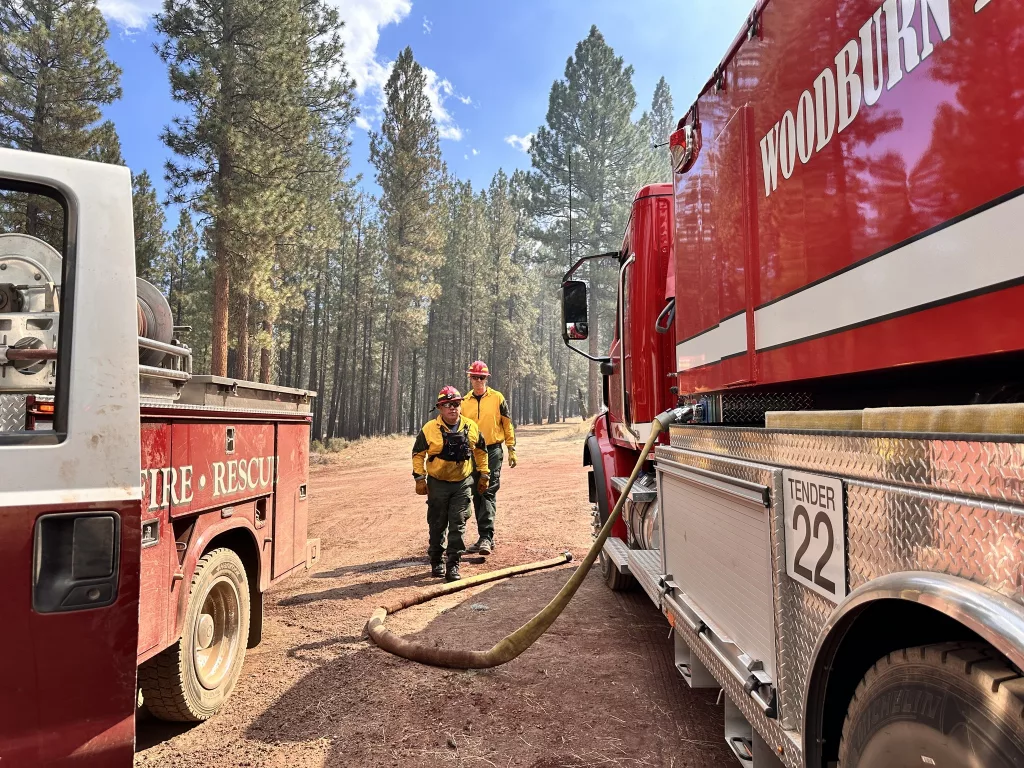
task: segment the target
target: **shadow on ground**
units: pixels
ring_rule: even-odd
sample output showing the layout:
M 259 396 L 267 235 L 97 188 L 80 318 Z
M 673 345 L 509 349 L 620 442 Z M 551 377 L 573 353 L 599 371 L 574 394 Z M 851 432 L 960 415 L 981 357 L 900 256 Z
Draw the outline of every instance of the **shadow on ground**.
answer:
M 592 576 L 551 630 L 519 658 L 494 670 L 464 671 L 425 667 L 387 654 L 360 637 L 344 636 L 292 648 L 291 653 L 316 666 L 250 724 L 245 737 L 268 745 L 303 744 L 324 739 L 330 744 L 324 766 L 398 766 L 485 765 L 528 768 L 581 765 L 702 767 L 731 766 L 733 759 L 722 739 L 722 708 L 716 704 L 716 691 L 689 689 L 675 671 L 667 623 L 643 593 L 612 593 Z M 435 616 L 436 605 L 412 608 L 388 619 L 391 630 L 438 647 L 462 646 L 485 649 L 532 617 L 565 582 L 572 570 L 565 568 L 518 577 L 467 597 Z

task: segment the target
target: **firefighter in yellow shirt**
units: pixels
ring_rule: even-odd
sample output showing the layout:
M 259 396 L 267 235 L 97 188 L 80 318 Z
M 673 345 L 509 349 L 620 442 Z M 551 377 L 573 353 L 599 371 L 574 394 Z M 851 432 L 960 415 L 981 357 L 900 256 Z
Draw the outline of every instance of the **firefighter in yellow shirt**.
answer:
M 460 580 L 459 567 L 461 556 L 465 550 L 463 535 L 474 491 L 485 492 L 489 482 L 488 460 L 484 442 L 476 423 L 460 414 L 462 396 L 453 386 L 445 386 L 439 393 L 437 401 L 438 417 L 424 425 L 417 437 L 412 450 L 413 475 L 417 494 L 427 495 L 427 518 L 429 533 L 428 555 L 431 563 L 431 574 L 436 577 L 444 576 L 448 582 Z M 446 554 L 447 569 L 442 561 L 442 553 Z M 444 550 L 446 529 L 447 533 L 447 551 Z M 474 475 L 474 466 L 481 470 Z
M 508 448 L 508 462 L 511 469 L 517 465 L 514 428 L 507 402 L 502 394 L 488 386 L 489 374 L 488 366 L 481 360 L 472 363 L 467 371 L 472 387 L 463 404 L 463 414 L 477 423 L 486 445 L 491 482 L 482 490 L 474 489 L 473 502 L 478 532 L 478 542 L 467 551 L 488 555 L 494 549 L 494 531 L 496 511 L 496 494 L 500 486 L 500 473 L 504 456 L 502 444 Z

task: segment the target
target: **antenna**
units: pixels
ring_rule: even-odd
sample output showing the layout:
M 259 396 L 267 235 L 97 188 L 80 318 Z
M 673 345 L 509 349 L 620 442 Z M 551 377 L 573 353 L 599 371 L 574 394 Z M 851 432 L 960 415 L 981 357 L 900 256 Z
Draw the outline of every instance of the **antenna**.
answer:
M 571 171 L 572 145 L 570 144 L 568 155 L 568 172 L 569 188 L 568 192 L 569 212 L 568 232 L 569 248 L 569 264 L 573 264 L 572 237 L 572 178 Z

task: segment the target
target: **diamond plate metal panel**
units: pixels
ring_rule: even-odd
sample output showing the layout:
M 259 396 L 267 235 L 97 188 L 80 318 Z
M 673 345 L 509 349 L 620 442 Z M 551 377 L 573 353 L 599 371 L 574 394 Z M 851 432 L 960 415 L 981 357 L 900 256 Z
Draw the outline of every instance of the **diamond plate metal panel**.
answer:
M 829 433 L 672 425 L 670 442 L 673 447 L 772 465 L 823 473 L 840 477 L 910 487 L 932 492 L 944 492 L 1018 504 L 1024 503 L 1024 439 L 1008 439 L 996 441 L 954 436 L 925 437 L 876 433 Z
M 760 707 L 748 696 L 739 682 L 718 658 L 683 621 L 675 621 L 675 632 L 680 634 L 693 652 L 722 685 L 724 691 L 743 713 L 747 720 L 757 731 L 788 768 L 803 768 L 802 751 L 799 741 L 799 733 L 793 730 L 785 729 L 780 721 L 766 717 Z
M 851 482 L 847 487 L 848 560 L 850 589 L 854 589 L 880 576 L 900 571 L 917 570 L 943 573 L 973 581 L 1024 605 L 1024 509 L 944 495 L 887 487 L 882 485 Z
M 25 429 L 25 402 L 26 396 L 22 394 L 5 394 L 0 396 L 0 432 L 19 431 Z
M 732 436 L 718 437 L 699 427 L 681 437 L 673 430 L 673 441 L 721 450 L 736 448 L 744 460 L 753 455 L 791 459 L 785 465 L 842 477 L 846 491 L 848 578 L 851 590 L 887 574 L 914 571 L 939 572 L 974 581 L 1024 605 L 1024 507 L 882 482 L 868 482 L 853 478 L 856 472 L 883 474 L 888 471 L 900 480 L 922 483 L 937 477 L 936 484 L 991 492 L 1011 490 L 999 479 L 1012 479 L 1021 469 L 1020 444 L 852 437 L 848 435 L 788 435 L 799 439 L 788 443 L 780 432 L 767 439 L 738 440 L 738 434 L 753 431 L 731 430 Z M 756 465 L 737 458 L 659 446 L 655 456 L 767 485 L 763 474 L 774 471 L 777 481 L 773 486 L 773 549 L 777 578 L 775 593 L 779 665 L 780 717 L 785 728 L 797 729 L 802 719 L 803 693 L 817 640 L 835 605 L 786 576 L 781 485 L 781 471 L 769 465 Z M 971 456 L 982 461 L 982 467 L 948 461 L 926 464 L 894 459 L 911 455 L 950 458 L 956 445 L 960 462 Z M 894 450 L 880 453 L 878 462 L 867 461 L 865 448 L 870 442 L 876 450 L 889 446 Z M 809 438 L 815 437 L 820 455 L 811 452 Z M 1000 472 L 999 460 L 1007 460 L 1011 466 Z M 855 449 L 843 456 L 837 445 Z

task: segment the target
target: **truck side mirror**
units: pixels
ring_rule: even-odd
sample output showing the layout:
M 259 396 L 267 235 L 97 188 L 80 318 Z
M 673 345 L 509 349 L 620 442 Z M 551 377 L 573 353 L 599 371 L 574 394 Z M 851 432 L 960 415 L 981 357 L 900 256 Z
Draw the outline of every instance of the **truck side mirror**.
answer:
M 585 340 L 589 337 L 588 315 L 587 285 L 584 281 L 569 280 L 563 282 L 560 292 L 563 327 L 563 340 L 567 343 L 574 340 Z

